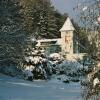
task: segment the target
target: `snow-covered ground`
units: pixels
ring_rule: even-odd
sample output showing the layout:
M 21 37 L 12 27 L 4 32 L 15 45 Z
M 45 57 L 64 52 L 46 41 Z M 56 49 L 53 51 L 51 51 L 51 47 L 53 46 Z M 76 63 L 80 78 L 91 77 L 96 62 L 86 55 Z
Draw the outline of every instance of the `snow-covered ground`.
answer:
M 72 82 L 68 84 L 66 84 L 58 80 L 54 79 L 48 80 L 50 81 L 46 81 L 40 80 L 42 81 L 37 81 L 31 82 L 27 81 L 12 77 L 0 74 L 0 100 L 82 100 L 81 95 L 81 91 L 82 93 L 81 87 L 79 83 L 72 83 Z

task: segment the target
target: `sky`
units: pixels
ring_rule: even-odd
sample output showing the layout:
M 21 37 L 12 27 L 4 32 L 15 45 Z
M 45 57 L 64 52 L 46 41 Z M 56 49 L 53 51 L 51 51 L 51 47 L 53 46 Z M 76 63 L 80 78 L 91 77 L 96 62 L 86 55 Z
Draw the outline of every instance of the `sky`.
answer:
M 68 13 L 70 17 L 75 19 L 75 11 L 73 10 L 74 6 L 75 8 L 78 0 L 51 0 L 56 9 L 62 13 Z

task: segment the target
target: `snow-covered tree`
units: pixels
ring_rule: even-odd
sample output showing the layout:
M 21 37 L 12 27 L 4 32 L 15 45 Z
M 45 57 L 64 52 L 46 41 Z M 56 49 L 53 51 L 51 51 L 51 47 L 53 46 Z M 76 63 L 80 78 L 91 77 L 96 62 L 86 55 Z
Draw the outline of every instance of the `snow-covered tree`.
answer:
M 21 14 L 24 21 L 23 20 L 23 24 L 25 31 L 27 31 L 29 33 L 34 34 L 36 38 L 51 38 L 60 37 L 59 29 L 61 28 L 63 23 L 64 23 L 65 19 L 68 16 L 65 16 L 61 14 L 57 11 L 55 9 L 52 5 L 51 1 L 49 0 L 20 0 L 20 4 L 22 8 L 20 11 Z M 58 17 L 57 15 L 58 13 Z
M 14 1 L 16 0 L 1 0 L 0 3 L 0 13 L 1 11 L 0 16 L 0 66 L 4 65 L 8 65 L 9 66 L 13 64 L 17 65 L 21 63 L 23 59 L 24 53 L 24 49 L 26 41 L 26 34 L 23 30 L 21 17 L 19 13 L 20 7 L 18 0 Z
M 35 48 L 37 47 L 31 49 L 27 49 L 26 51 L 26 54 L 24 64 L 23 62 L 24 67 L 23 65 L 23 71 L 25 75 L 26 79 L 30 80 L 30 76 L 32 80 L 33 79 L 47 79 L 54 75 L 59 77 L 59 75 L 66 75 L 64 76 L 71 79 L 69 80 L 75 80 L 77 79 L 72 79 L 76 77 L 80 78 L 79 77 L 86 74 L 89 70 L 88 71 L 88 66 L 84 67 L 83 66 L 83 65 L 79 63 L 79 62 L 75 60 L 76 61 L 65 60 L 60 54 L 56 53 L 50 54 L 50 56 L 45 55 L 45 51 L 40 48 Z M 66 78 L 61 77 L 61 79 L 63 78 L 62 82 L 63 81 L 67 79 Z

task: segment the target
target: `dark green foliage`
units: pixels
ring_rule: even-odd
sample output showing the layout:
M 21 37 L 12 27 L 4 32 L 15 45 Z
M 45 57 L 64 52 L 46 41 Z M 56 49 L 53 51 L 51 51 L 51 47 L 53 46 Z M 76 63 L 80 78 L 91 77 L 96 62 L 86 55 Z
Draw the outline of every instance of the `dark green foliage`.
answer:
M 24 53 L 25 47 L 31 48 L 30 41 L 30 37 L 31 39 L 33 35 L 37 38 L 56 38 L 60 37 L 60 35 L 59 31 L 63 24 L 67 16 L 65 15 L 60 14 L 57 10 L 56 12 L 55 10 L 50 1 L 51 0 L 0 0 L 0 66 L 7 65 L 13 65 L 11 64 L 17 65 L 22 63 L 24 57 Z
M 22 5 L 21 13 L 24 20 L 24 23 L 23 24 L 26 31 L 30 33 L 35 35 L 37 39 L 38 38 L 56 38 L 60 37 L 60 35 L 59 31 L 63 24 L 65 20 L 66 17 L 67 19 L 67 15 L 63 14 L 65 15 L 60 14 L 57 10 L 56 12 L 55 10 L 50 1 L 51 0 L 21 0 L 21 7 Z
M 18 2 L 13 0 L 1 0 L 0 3 L 0 66 L 6 65 L 10 65 L 12 64 L 16 65 L 20 63 L 22 60 L 24 55 L 23 48 L 24 50 L 26 36 L 24 35 L 27 34 L 23 31 L 21 23 L 21 17 L 19 13 L 20 7 Z

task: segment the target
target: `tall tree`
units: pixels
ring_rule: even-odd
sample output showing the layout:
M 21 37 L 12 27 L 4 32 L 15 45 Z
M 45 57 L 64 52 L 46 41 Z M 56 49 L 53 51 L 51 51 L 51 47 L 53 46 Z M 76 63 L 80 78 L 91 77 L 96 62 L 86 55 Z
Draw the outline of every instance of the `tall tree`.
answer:
M 60 14 L 57 10 L 56 12 L 55 9 L 52 5 L 50 1 L 51 0 L 21 0 L 20 3 L 22 7 L 21 12 L 24 22 L 23 25 L 26 31 L 30 33 L 35 35 L 37 39 L 38 38 L 55 38 L 60 37 L 59 30 L 60 29 L 62 24 L 64 23 L 65 19 L 64 15 L 65 17 L 65 15 Z M 56 15 L 58 14 L 59 16 Z
M 87 30 L 85 31 L 87 34 L 87 36 L 90 42 L 90 46 L 87 46 L 88 52 L 89 50 L 90 55 L 95 56 L 96 56 L 95 59 L 100 59 L 100 0 L 79 0 L 78 5 L 77 3 L 76 11 L 78 11 L 78 15 L 80 16 L 80 24 Z
M 17 0 L 0 0 L 0 65 L 5 65 L 16 64 L 16 65 L 20 63 L 22 60 L 24 55 L 24 51 L 22 50 L 24 50 L 26 35 L 25 37 L 25 32 L 24 32 L 21 24 L 22 22 L 19 12 L 20 8 L 19 3 Z

